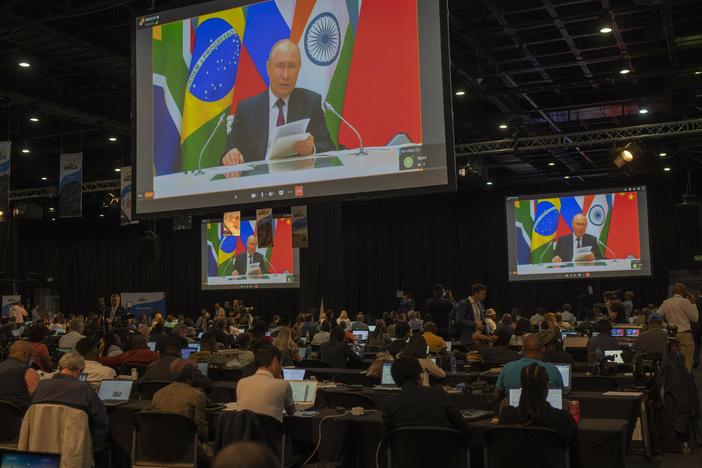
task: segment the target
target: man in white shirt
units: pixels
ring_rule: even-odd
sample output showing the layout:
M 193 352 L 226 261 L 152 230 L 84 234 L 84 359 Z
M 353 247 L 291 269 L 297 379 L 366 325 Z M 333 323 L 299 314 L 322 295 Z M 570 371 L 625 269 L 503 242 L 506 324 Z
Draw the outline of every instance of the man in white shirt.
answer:
M 84 325 L 82 320 L 78 318 L 74 318 L 69 322 L 68 327 L 70 331 L 63 336 L 59 341 L 58 348 L 64 348 L 69 349 L 73 352 L 78 341 L 79 341 L 86 336 L 82 335 L 84 329 Z
M 691 372 L 693 367 L 694 359 L 694 344 L 691 327 L 691 322 L 697 322 L 699 319 L 699 313 L 694 296 L 687 291 L 686 286 L 682 283 L 676 283 L 673 287 L 673 296 L 663 302 L 657 311 L 663 318 L 668 325 L 676 326 L 678 329 L 677 337 L 679 342 L 680 352 L 685 362 L 686 368 Z
M 9 311 L 9 315 L 15 318 L 15 322 L 19 325 L 23 324 L 28 315 L 26 309 L 22 306 L 20 302 L 15 302 L 11 307 Z
M 93 387 L 98 388 L 102 380 L 106 380 L 115 379 L 116 375 L 116 371 L 109 367 L 105 366 L 98 362 L 99 353 L 93 340 L 89 338 L 83 338 L 76 343 L 75 349 L 85 360 L 85 366 L 83 371 L 87 376 L 87 380 Z
M 248 410 L 258 414 L 265 414 L 283 422 L 283 411 L 292 416 L 295 410 L 292 391 L 288 382 L 281 379 L 281 372 L 282 368 L 280 351 L 272 345 L 266 344 L 261 346 L 255 354 L 255 362 L 258 369 L 254 375 L 238 380 L 236 391 L 237 397 L 237 410 Z
M 571 311 L 571 305 L 567 303 L 563 305 L 563 308 L 561 316 L 562 316 L 562 321 L 566 322 L 570 322 L 573 325 L 575 325 L 577 321 L 576 317 L 574 315 Z

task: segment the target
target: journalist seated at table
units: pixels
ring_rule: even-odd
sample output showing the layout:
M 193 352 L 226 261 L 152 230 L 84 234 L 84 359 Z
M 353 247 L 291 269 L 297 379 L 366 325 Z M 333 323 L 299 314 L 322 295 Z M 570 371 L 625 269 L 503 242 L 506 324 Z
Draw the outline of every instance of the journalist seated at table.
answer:
M 145 374 L 143 378 L 144 381 L 173 381 L 177 376 L 172 373 L 170 366 L 176 360 L 181 358 L 181 350 L 179 337 L 170 336 L 166 341 L 164 347 L 164 352 L 158 360 L 154 361 L 147 366 Z M 193 378 L 194 380 L 193 385 L 196 387 L 206 389 L 210 388 L 212 384 L 209 378 L 196 369 Z
M 428 321 L 423 324 L 423 336 L 426 342 L 429 347 L 429 352 L 436 353 L 446 351 L 447 347 L 446 341 L 440 336 L 438 334 L 437 325 L 433 322 Z
M 79 380 L 79 376 L 85 370 L 85 359 L 77 352 L 73 351 L 63 355 L 59 361 L 57 373 L 50 379 L 41 380 L 31 399 L 31 404 L 44 403 L 64 404 L 68 406 L 84 408 L 87 414 L 93 442 L 94 444 L 105 440 L 108 433 L 108 420 L 106 410 L 102 402 L 90 384 Z
M 495 333 L 496 340 L 491 343 L 485 342 L 481 343 L 478 347 L 478 351 L 482 359 L 486 363 L 497 364 L 499 365 L 518 360 L 521 357 L 519 352 L 509 348 L 512 334 L 505 327 L 498 327 Z
M 399 393 L 387 397 L 383 402 L 382 415 L 382 428 L 383 440 L 387 439 L 387 434 L 394 429 L 407 426 L 430 426 L 452 428 L 469 435 L 470 429 L 458 409 L 455 403 L 441 387 L 426 387 L 422 385 L 423 368 L 416 358 L 409 356 L 401 356 L 392 363 L 391 374 L 395 382 L 402 389 Z
M 150 410 L 163 412 L 174 413 L 186 416 L 192 419 L 198 428 L 198 438 L 199 442 L 198 453 L 204 460 L 212 457 L 212 451 L 206 443 L 208 439 L 208 424 L 205 414 L 205 408 L 208 402 L 207 397 L 194 385 L 198 374 L 198 370 L 194 361 L 178 358 L 171 361 L 169 367 L 169 372 L 173 377 L 173 382 L 158 391 L 153 395 Z
M 190 359 L 197 361 L 199 363 L 206 363 L 210 366 L 218 368 L 225 367 L 230 359 L 225 355 L 218 352 L 218 348 L 216 340 L 213 335 L 209 333 L 204 333 L 200 339 L 200 350 L 190 355 Z M 235 367 L 241 367 L 240 363 Z
M 146 339 L 142 334 L 136 334 L 132 336 L 130 343 L 130 350 L 114 356 L 101 357 L 98 362 L 118 370 L 120 366 L 127 364 L 144 366 L 159 359 L 158 353 L 151 351 L 148 347 Z
M 320 351 L 321 360 L 328 364 L 332 368 L 347 368 L 347 362 L 359 363 L 363 361 L 345 342 L 345 330 L 340 327 L 334 327 L 331 331 L 329 341 L 321 346 Z
M 593 353 L 598 349 L 603 351 L 608 350 L 618 350 L 622 348 L 617 341 L 616 338 L 611 336 L 612 325 L 609 319 L 602 319 L 597 322 L 596 328 L 598 335 L 590 338 L 588 342 L 588 352 Z
M 236 387 L 237 405 L 237 411 L 248 410 L 258 414 L 265 414 L 283 422 L 283 411 L 292 416 L 295 410 L 293 399 L 292 389 L 287 381 L 283 380 L 281 374 L 282 369 L 281 352 L 271 344 L 266 343 L 261 345 L 255 353 L 255 362 L 258 369 L 254 375 L 239 380 Z
M 76 345 L 76 350 L 85 360 L 85 368 L 83 372 L 87 375 L 87 382 L 93 385 L 94 388 L 98 388 L 101 381 L 107 379 L 114 379 L 116 376 L 116 371 L 112 368 L 104 365 L 98 362 L 99 352 L 95 343 L 91 338 L 82 338 Z
M 663 328 L 663 317 L 657 313 L 652 313 L 648 318 L 648 327 L 645 331 L 641 332 L 634 342 L 632 348 L 635 354 L 661 355 L 666 351 L 668 342 L 667 332 Z
M 388 353 L 392 355 L 392 356 L 396 356 L 403 351 L 406 346 L 411 333 L 411 329 L 408 323 L 403 321 L 396 324 L 394 329 L 395 331 L 395 339 L 388 346 Z
M 424 338 L 420 335 L 413 335 L 410 339 L 405 348 L 400 354 L 400 357 L 413 357 L 417 359 L 422 369 L 421 381 L 423 386 L 429 386 L 429 377 L 430 375 L 436 378 L 441 379 L 446 377 L 445 371 L 434 362 L 427 354 L 427 344 Z
M 546 329 L 543 329 L 539 331 L 538 335 L 544 345 L 545 351 L 543 358 L 543 362 L 560 363 L 567 363 L 574 364 L 574 359 L 572 355 L 564 351 L 563 350 L 557 334 L 550 330 Z
M 522 367 L 520 377 L 521 393 L 518 407 L 506 406 L 500 412 L 499 425 L 521 425 L 531 427 L 545 427 L 556 431 L 564 436 L 569 443 L 570 457 L 570 467 L 577 468 L 581 465 L 577 425 L 568 411 L 554 408 L 547 401 L 550 376 L 545 367 L 536 363 Z
M 83 334 L 84 328 L 84 324 L 83 320 L 79 318 L 75 318 L 70 321 L 68 325 L 70 331 L 60 338 L 58 345 L 59 348 L 69 349 L 73 351 L 77 342 L 81 339 L 85 337 Z
M 0 400 L 6 401 L 26 410 L 30 403 L 30 398 L 35 391 L 40 380 L 40 377 L 36 370 L 29 366 L 32 358 L 32 348 L 29 342 L 22 340 L 18 340 L 11 345 L 8 358 L 4 361 L 0 363 Z
M 521 374 L 522 368 L 533 364 L 537 364 L 544 367 L 549 377 L 549 385 L 552 387 L 563 387 L 563 383 L 561 375 L 557 368 L 552 364 L 543 362 L 544 347 L 538 335 L 536 334 L 530 334 L 525 338 L 523 346 L 523 357 L 516 361 L 511 362 L 505 365 L 496 382 L 496 400 L 501 400 L 508 394 L 510 389 L 516 389 L 521 387 Z

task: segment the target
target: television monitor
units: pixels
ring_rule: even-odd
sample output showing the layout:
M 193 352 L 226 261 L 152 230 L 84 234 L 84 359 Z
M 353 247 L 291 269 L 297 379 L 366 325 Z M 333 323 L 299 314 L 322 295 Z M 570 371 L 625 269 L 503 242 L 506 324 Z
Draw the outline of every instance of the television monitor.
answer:
M 563 405 L 563 390 L 559 388 L 551 388 L 548 390 L 547 399 L 548 403 L 554 408 L 558 409 L 562 409 Z M 521 394 L 521 388 L 515 389 L 509 389 L 509 405 L 511 406 L 518 407 Z
M 189 359 L 191 355 L 197 351 L 196 349 L 189 347 L 185 347 L 187 348 L 182 348 L 180 352 L 182 360 L 183 359 Z
M 239 236 L 224 235 L 221 221 L 203 221 L 202 226 L 201 253 L 201 285 L 203 290 L 211 289 L 280 288 L 298 288 L 300 283 L 299 262 L 299 249 L 292 247 L 292 221 L 290 217 L 278 217 L 273 219 L 273 245 L 269 247 L 259 247 L 255 232 L 256 220 L 241 220 Z
M 368 338 L 369 332 L 368 330 L 353 330 L 352 333 L 353 335 L 356 339 L 358 343 L 364 343 L 366 342 Z
M 625 333 L 623 328 L 612 328 L 610 332 L 611 336 L 614 337 L 624 337 Z
M 140 215 L 276 201 L 353 194 L 368 194 L 392 191 L 447 190 L 455 188 L 446 0 L 346 1 L 309 2 L 301 0 L 216 0 L 163 11 L 157 11 L 135 18 L 134 38 L 135 166 L 136 213 Z
M 626 330 L 625 328 L 626 336 L 626 337 L 633 338 L 639 337 L 641 329 L 639 328 L 627 328 Z
M 636 186 L 574 192 L 511 196 L 506 197 L 507 241 L 509 281 L 557 279 L 584 279 L 606 277 L 638 277 L 651 275 L 651 265 L 647 203 L 647 191 L 645 186 Z
M 290 368 L 283 368 L 283 376 L 284 380 L 299 381 L 304 380 L 306 369 Z

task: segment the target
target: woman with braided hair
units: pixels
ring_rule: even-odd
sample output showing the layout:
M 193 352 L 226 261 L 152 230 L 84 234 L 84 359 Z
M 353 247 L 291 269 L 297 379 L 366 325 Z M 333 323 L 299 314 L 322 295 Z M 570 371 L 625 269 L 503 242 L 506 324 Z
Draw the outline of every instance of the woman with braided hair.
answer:
M 500 425 L 520 425 L 549 428 L 562 434 L 569 442 L 571 468 L 577 468 L 581 467 L 577 425 L 568 411 L 554 408 L 548 403 L 547 398 L 549 386 L 549 377 L 545 368 L 538 364 L 531 364 L 521 369 L 521 394 L 518 408 L 511 406 L 505 406 L 500 415 Z

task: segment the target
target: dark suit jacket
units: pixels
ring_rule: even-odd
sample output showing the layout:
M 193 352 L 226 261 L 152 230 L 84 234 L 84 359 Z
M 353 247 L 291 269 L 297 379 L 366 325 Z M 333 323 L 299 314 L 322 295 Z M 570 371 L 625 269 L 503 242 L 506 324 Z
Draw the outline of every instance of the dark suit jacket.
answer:
M 398 394 L 389 396 L 383 401 L 382 418 L 383 441 L 389 432 L 395 429 L 406 426 L 430 426 L 452 428 L 462 432 L 468 437 L 470 433 L 469 427 L 458 410 L 455 403 L 441 387 L 424 387 L 412 382 L 405 382 Z
M 572 261 L 573 257 L 573 233 L 562 236 L 557 240 L 554 252 L 554 256 L 558 256 L 565 262 Z M 602 259 L 603 257 L 597 239 L 593 236 L 589 234 L 584 234 L 581 243 L 582 248 L 587 246 L 591 247 L 595 257 L 595 259 Z M 544 259 L 544 261 L 550 261 L 550 259 Z
M 241 275 L 245 275 L 247 270 L 247 257 L 248 253 L 244 252 L 239 254 L 235 256 L 234 265 L 234 269 Z M 268 263 L 263 255 L 256 251 L 253 255 L 253 261 L 259 263 L 261 270 L 262 274 L 268 274 Z
M 459 333 L 459 340 L 464 344 L 473 344 L 473 335 L 477 329 L 476 319 L 472 305 L 469 299 L 464 299 L 457 304 L 455 323 L 457 332 Z M 479 306 L 481 313 L 480 319 L 482 320 L 484 316 L 484 306 L 480 302 Z
M 236 147 L 243 154 L 245 162 L 264 160 L 267 151 L 270 107 L 269 102 L 269 90 L 240 102 L 232 126 L 231 134 L 229 135 L 225 152 Z M 307 131 L 313 135 L 317 154 L 335 149 L 328 131 L 321 105 L 321 96 L 315 92 L 302 88 L 295 88 L 289 97 L 286 123 L 308 118 L 310 119 Z

